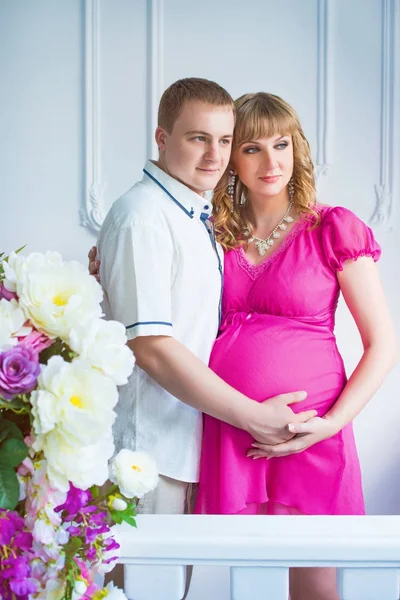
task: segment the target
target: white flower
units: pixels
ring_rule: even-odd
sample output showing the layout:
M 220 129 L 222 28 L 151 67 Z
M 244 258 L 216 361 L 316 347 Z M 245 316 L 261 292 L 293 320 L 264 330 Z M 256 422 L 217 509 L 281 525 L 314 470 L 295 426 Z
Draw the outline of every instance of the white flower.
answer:
M 12 253 L 5 268 L 7 288 L 15 287 L 19 300 L 20 305 L 26 316 L 36 327 L 40 331 L 51 337 L 59 337 L 68 342 L 70 330 L 75 327 L 101 315 L 102 290 L 94 277 L 90 276 L 85 267 L 76 261 L 63 262 L 61 257 L 58 253 L 48 252 L 44 254 L 32 253 L 26 257 Z
M 55 430 L 44 436 L 38 436 L 36 447 L 42 449 L 47 460 L 47 473 L 53 487 L 65 492 L 69 490 L 69 482 L 81 489 L 85 490 L 94 485 L 103 485 L 108 477 L 108 462 L 114 451 L 114 447 L 112 435 L 102 438 L 95 444 L 87 446 L 80 446 L 76 444 L 71 444 Z
M 126 344 L 127 340 L 124 326 L 120 323 L 115 321 L 106 321 L 102 319 L 94 319 L 85 326 L 81 326 L 72 330 L 70 336 L 70 347 L 84 359 L 94 367 L 98 369 L 108 376 L 112 378 L 117 385 L 123 385 L 127 383 L 129 376 L 132 372 L 135 362 L 134 356 L 132 352 Z
M 123 591 L 119 588 L 115 586 L 111 581 L 102 592 L 107 591 L 107 594 L 103 597 L 109 600 L 127 600 L 127 598 Z
M 136 497 L 140 498 L 157 486 L 158 480 L 158 472 L 154 461 L 147 453 L 138 451 L 133 451 L 126 449 L 122 449 L 113 460 L 110 467 L 110 479 L 119 486 L 120 491 L 123 496 L 130 498 Z
M 47 581 L 45 589 L 39 595 L 35 595 L 35 600 L 62 600 L 64 596 L 65 592 L 66 583 L 60 579 L 53 579 L 48 581 Z
M 12 292 L 16 292 L 18 279 L 20 278 L 25 264 L 26 259 L 24 255 L 18 254 L 12 251 L 7 261 L 2 261 L 2 265 L 4 272 L 5 277 L 3 283 L 7 290 Z
M 38 379 L 38 390 L 31 394 L 32 413 L 34 417 L 33 426 L 36 434 L 45 434 L 56 428 L 59 433 L 63 435 L 70 444 L 89 445 L 95 443 L 105 435 L 109 434 L 116 415 L 113 409 L 118 401 L 118 391 L 112 380 L 93 369 L 85 362 L 78 360 L 68 363 L 59 356 L 53 356 L 49 360 Z
M 15 299 L 9 301 L 4 298 L 0 299 L 0 352 L 5 351 L 17 345 L 18 343 L 18 338 L 26 335 L 32 331 L 32 328 L 24 326 L 26 319 L 23 311 Z
M 128 506 L 126 501 L 121 498 L 115 497 L 114 497 L 111 502 L 110 504 L 110 508 L 117 511 L 124 511 L 127 507 Z
M 42 544 L 46 545 L 50 545 L 54 540 L 55 534 L 55 530 L 53 525 L 44 517 L 40 517 L 35 520 L 35 523 L 32 532 L 33 539 Z
M 78 580 L 77 582 L 76 580 L 72 593 L 72 600 L 80 600 L 84 595 L 87 589 L 87 586 L 83 580 Z

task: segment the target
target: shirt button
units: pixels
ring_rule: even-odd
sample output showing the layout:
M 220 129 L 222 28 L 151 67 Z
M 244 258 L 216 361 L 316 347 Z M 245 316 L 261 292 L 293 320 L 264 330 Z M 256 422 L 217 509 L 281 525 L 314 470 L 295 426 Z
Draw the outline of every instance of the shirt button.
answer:
M 204 205 L 203 209 L 204 208 L 206 210 L 210 209 L 209 208 L 209 205 Z

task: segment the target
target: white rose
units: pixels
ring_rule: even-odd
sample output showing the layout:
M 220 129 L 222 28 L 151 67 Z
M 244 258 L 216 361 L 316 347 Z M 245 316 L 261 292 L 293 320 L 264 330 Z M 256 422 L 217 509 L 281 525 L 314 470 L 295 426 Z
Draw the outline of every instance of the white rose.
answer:
M 32 413 L 34 417 L 33 424 L 33 429 L 37 435 L 47 433 L 53 429 L 58 419 L 57 398 L 51 393 L 44 390 L 36 390 L 31 393 L 30 400 L 32 407 Z
M 106 375 L 112 378 L 117 385 L 123 385 L 127 383 L 129 376 L 132 372 L 135 362 L 134 356 L 132 352 L 126 344 L 127 340 L 124 326 L 120 323 L 116 321 L 106 321 L 102 319 L 94 319 L 85 326 L 81 326 L 71 330 L 69 343 L 71 348 L 90 364 L 101 371 Z
M 103 485 L 108 477 L 108 462 L 114 451 L 114 445 L 112 435 L 100 439 L 96 444 L 85 446 L 70 444 L 56 429 L 44 436 L 38 436 L 38 440 L 47 460 L 47 473 L 53 487 L 62 491 L 69 491 L 69 481 L 79 488 L 85 490 L 94 485 Z
M 32 328 L 24 326 L 26 319 L 23 311 L 15 299 L 9 300 L 2 298 L 0 301 L 0 353 L 18 345 L 18 338 L 26 335 L 32 331 Z
M 53 356 L 49 360 L 38 379 L 38 390 L 31 396 L 32 411 L 34 418 L 33 426 L 36 434 L 45 434 L 55 428 L 72 444 L 88 445 L 94 443 L 103 436 L 109 434 L 116 415 L 113 409 L 118 401 L 118 394 L 117 389 L 113 381 L 92 368 L 86 363 L 77 359 L 70 363 L 66 362 L 59 356 Z
M 128 498 L 136 497 L 140 498 L 157 486 L 158 480 L 158 473 L 155 462 L 147 453 L 138 451 L 133 451 L 126 449 L 122 449 L 113 460 L 110 467 L 110 479 L 119 486 L 120 491 L 122 495 Z
M 25 257 L 20 255 L 10 257 L 8 270 L 6 274 L 8 285 L 15 285 L 20 305 L 26 316 L 36 327 L 40 331 L 51 337 L 58 337 L 68 342 L 70 330 L 75 327 L 101 315 L 102 290 L 94 277 L 90 276 L 85 267 L 76 261 L 63 262 L 61 257 L 58 253 L 48 252 L 44 254 L 33 253 Z

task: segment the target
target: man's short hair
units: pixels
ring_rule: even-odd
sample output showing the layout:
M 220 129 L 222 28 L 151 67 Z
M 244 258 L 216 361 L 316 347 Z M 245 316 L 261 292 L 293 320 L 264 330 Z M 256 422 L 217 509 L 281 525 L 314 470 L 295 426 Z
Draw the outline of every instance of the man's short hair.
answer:
M 235 111 L 233 99 L 225 89 L 215 82 L 199 78 L 185 78 L 177 81 L 167 88 L 163 94 L 160 101 L 158 113 L 158 125 L 171 134 L 174 125 L 181 112 L 185 102 L 192 101 L 197 101 L 214 106 L 226 106 L 231 108 L 233 112 Z

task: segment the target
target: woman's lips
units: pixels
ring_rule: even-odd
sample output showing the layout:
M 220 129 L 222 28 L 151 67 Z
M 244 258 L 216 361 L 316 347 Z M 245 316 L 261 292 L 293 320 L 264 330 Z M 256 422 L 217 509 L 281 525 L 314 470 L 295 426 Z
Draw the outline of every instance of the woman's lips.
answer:
M 280 176 L 278 175 L 274 176 L 260 177 L 261 180 L 266 183 L 275 183 L 279 180 Z

